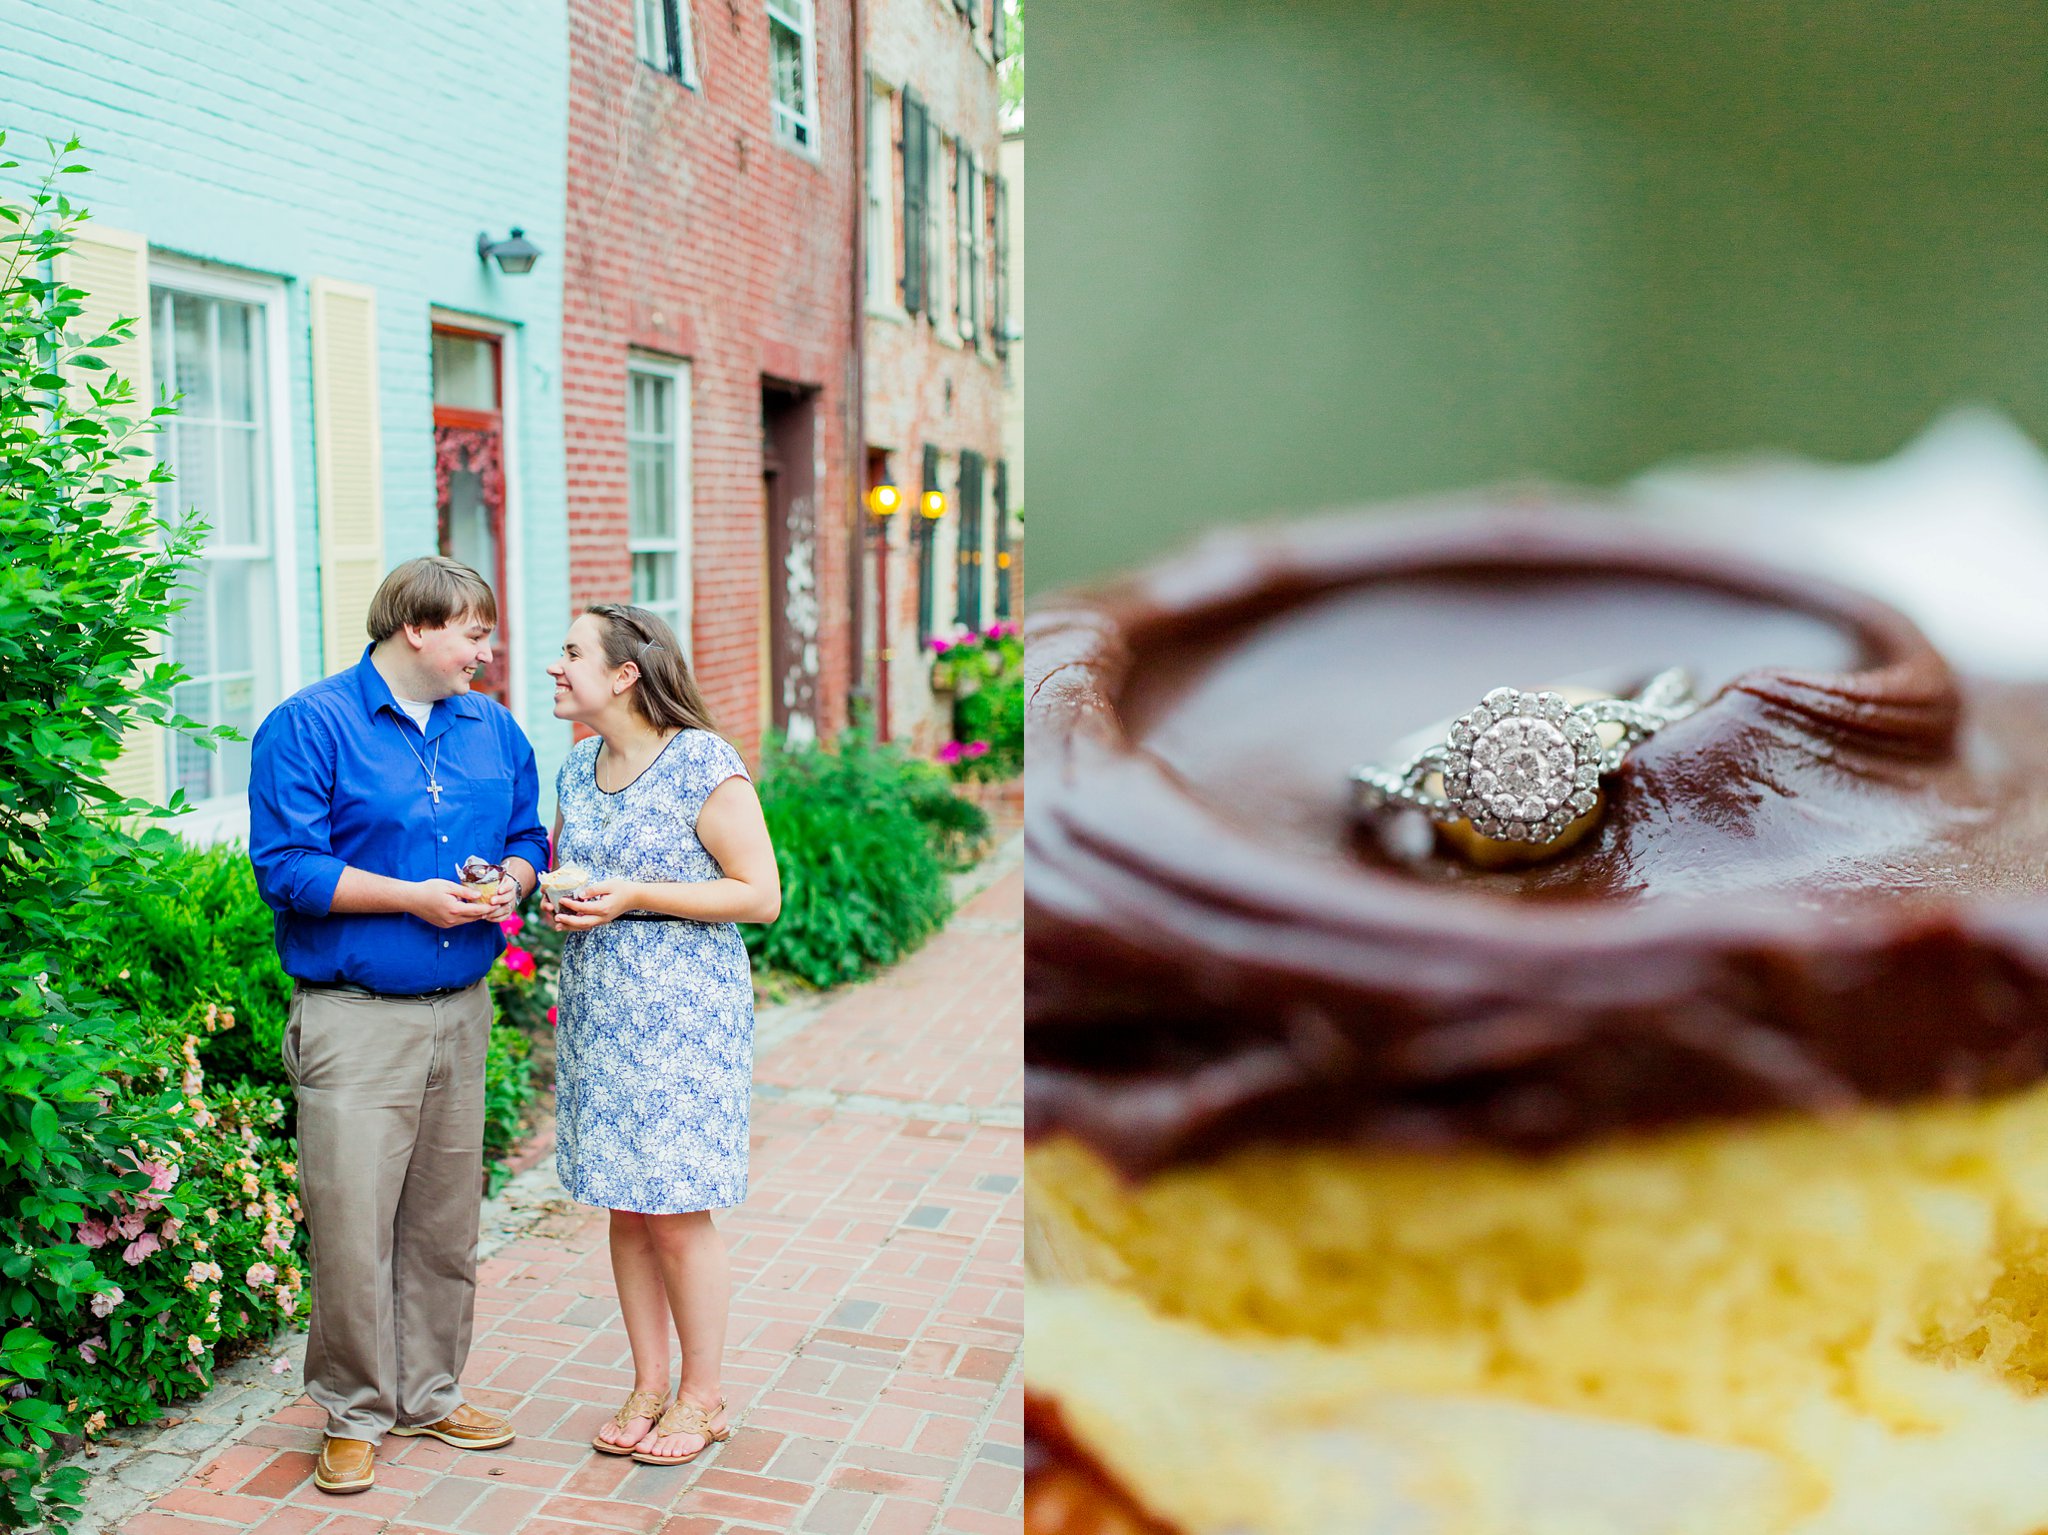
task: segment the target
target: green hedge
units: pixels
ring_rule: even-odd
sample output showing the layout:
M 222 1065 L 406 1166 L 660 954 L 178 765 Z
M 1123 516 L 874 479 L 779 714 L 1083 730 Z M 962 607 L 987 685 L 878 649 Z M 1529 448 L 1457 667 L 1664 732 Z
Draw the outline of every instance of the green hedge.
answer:
M 777 923 L 740 927 L 757 969 L 785 972 L 819 988 L 855 980 L 911 951 L 937 930 L 953 909 L 947 875 L 978 848 L 988 829 L 985 814 L 953 793 L 944 773 L 858 731 L 848 731 L 833 748 L 770 749 L 757 787 L 781 872 L 782 912 Z

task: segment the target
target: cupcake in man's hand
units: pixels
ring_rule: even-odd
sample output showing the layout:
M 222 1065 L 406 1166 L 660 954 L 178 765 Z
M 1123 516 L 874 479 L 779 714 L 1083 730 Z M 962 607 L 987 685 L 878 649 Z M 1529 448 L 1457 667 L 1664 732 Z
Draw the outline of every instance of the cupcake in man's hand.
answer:
M 473 855 L 464 860 L 457 870 L 458 881 L 473 898 L 486 902 L 493 901 L 500 895 L 503 883 L 509 878 L 502 866 L 488 861 L 479 856 Z

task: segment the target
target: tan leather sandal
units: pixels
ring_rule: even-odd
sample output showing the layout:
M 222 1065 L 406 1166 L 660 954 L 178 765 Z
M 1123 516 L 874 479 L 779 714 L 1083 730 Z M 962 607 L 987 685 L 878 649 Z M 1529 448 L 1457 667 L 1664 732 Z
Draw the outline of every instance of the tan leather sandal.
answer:
M 643 1417 L 660 1420 L 668 1403 L 665 1393 L 635 1389 L 609 1422 L 622 1430 L 635 1418 Z M 633 1444 L 619 1444 L 593 1435 L 592 1444 L 599 1452 L 616 1455 L 629 1455 L 633 1453 Z M 648 1436 L 643 1432 L 641 1441 Z
M 695 1459 L 713 1445 L 730 1439 L 732 1432 L 730 1425 L 721 1431 L 711 1428 L 711 1419 L 725 1410 L 726 1404 L 722 1398 L 709 1412 L 679 1396 L 655 1424 L 648 1437 L 659 1438 L 666 1435 L 683 1433 L 697 1435 L 705 1441 L 697 1449 L 679 1456 L 656 1456 L 638 1450 L 632 1451 L 632 1459 L 651 1465 L 680 1465 Z

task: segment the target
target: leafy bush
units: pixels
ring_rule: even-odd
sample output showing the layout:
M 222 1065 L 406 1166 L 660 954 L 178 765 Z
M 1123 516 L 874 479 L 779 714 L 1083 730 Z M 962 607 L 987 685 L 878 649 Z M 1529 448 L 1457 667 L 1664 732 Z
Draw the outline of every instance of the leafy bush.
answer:
M 777 923 L 740 927 L 757 968 L 787 972 L 820 988 L 853 980 L 913 949 L 938 928 L 952 911 L 947 869 L 964 839 L 985 833 L 987 821 L 971 804 L 965 817 L 954 807 L 961 804 L 929 768 L 892 745 L 878 744 L 862 731 L 848 731 L 834 748 L 771 749 L 757 783 L 767 824 L 776 849 L 782 881 L 782 913 Z

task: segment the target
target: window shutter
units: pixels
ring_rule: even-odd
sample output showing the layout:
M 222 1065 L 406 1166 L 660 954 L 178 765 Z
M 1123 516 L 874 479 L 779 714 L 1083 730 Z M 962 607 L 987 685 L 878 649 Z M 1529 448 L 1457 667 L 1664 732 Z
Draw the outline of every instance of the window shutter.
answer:
M 354 663 L 367 639 L 366 622 L 370 602 L 384 570 L 377 364 L 376 309 L 374 289 L 318 277 L 311 284 L 312 370 L 322 591 L 324 671 L 329 675 Z
M 1011 615 L 1013 607 L 1009 515 L 1008 469 L 1007 460 L 998 460 L 994 467 L 993 497 L 994 503 L 994 546 L 995 552 L 994 609 L 997 619 L 1007 620 Z
M 995 352 L 1000 357 L 1007 357 L 1009 342 L 1009 217 L 1006 180 L 998 174 L 990 179 L 994 226 L 992 261 L 993 306 L 991 324 L 991 335 Z
M 666 71 L 680 81 L 685 78 L 682 42 L 683 36 L 680 11 L 681 0 L 661 0 L 665 32 Z
M 137 318 L 129 341 L 95 354 L 132 385 L 134 403 L 125 410 L 137 419 L 144 417 L 154 402 L 156 393 L 150 345 L 147 243 L 142 236 L 92 223 L 56 261 L 55 279 L 85 292 L 80 314 L 71 322 L 72 333 L 82 336 L 102 335 L 117 317 Z M 154 723 L 141 723 L 124 736 L 118 756 L 106 767 L 105 782 L 117 794 L 161 804 L 166 799 L 165 731 Z M 80 370 L 80 389 L 87 378 L 103 387 L 108 373 Z
M 928 109 L 924 112 L 925 142 L 922 172 L 925 219 L 921 260 L 925 279 L 926 315 L 933 324 L 940 323 L 944 273 L 939 264 L 944 260 L 943 217 L 943 185 L 940 180 L 944 165 L 944 136 Z
M 963 451 L 961 455 L 957 515 L 957 549 L 956 574 L 959 622 L 977 630 L 982 627 L 982 565 L 983 551 L 982 494 L 985 460 L 979 452 Z
M 916 525 L 919 539 L 918 635 L 920 649 L 925 648 L 933 633 L 935 625 L 936 547 L 936 527 L 933 521 L 924 517 L 920 511 Z M 923 451 L 922 489 L 939 490 L 939 450 L 928 444 Z
M 907 313 L 918 314 L 925 308 L 927 287 L 923 248 L 925 225 L 925 115 L 921 100 L 906 86 L 902 94 L 903 235 L 904 253 L 903 302 Z

